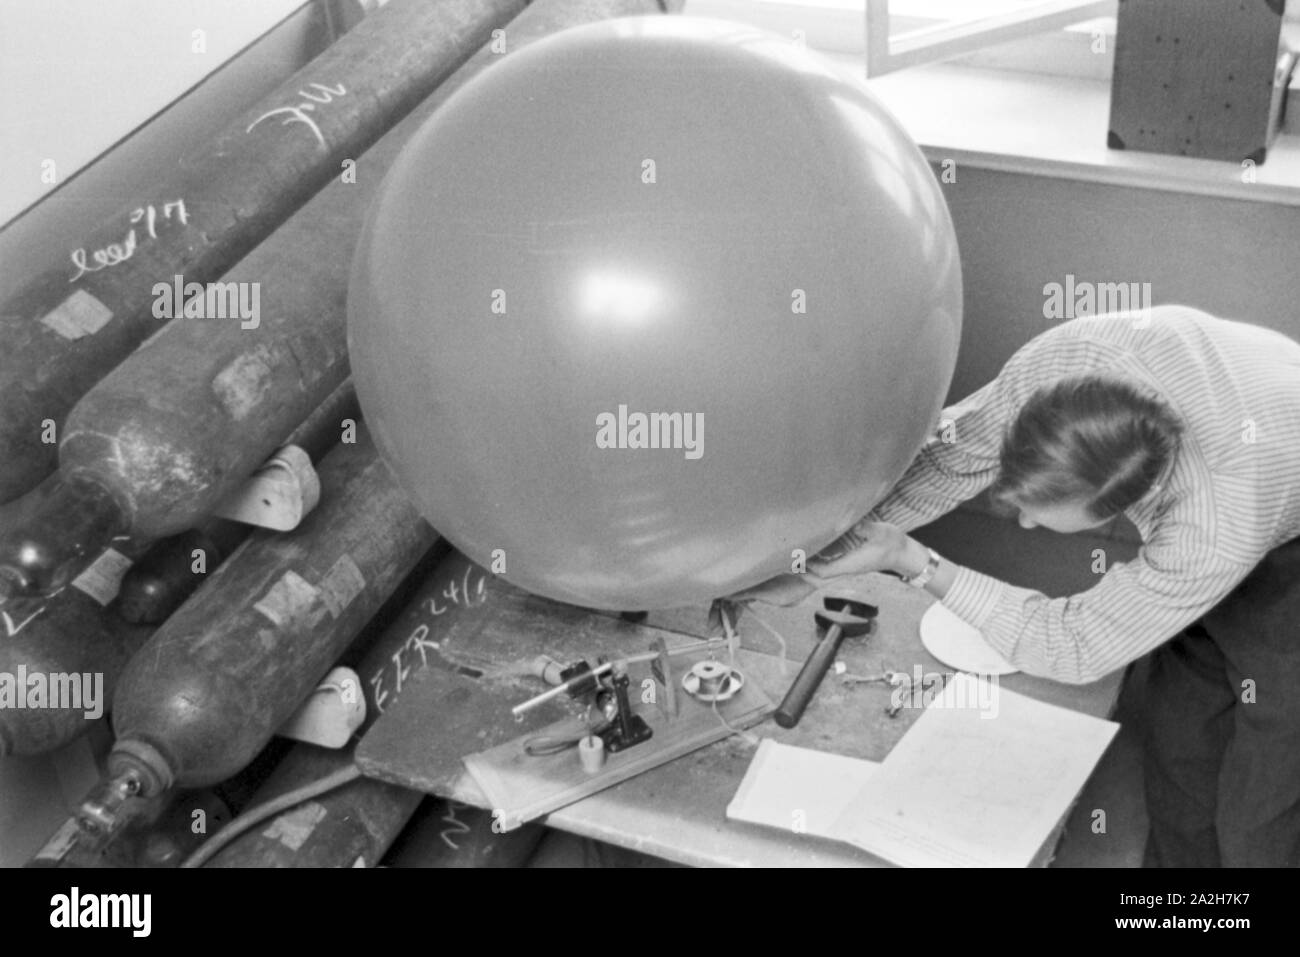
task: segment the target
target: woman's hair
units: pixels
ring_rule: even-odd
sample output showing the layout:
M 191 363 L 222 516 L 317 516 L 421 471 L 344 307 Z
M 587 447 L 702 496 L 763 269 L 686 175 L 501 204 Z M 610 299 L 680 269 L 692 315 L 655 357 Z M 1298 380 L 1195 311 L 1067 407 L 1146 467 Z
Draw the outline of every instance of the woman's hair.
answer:
M 1124 381 L 1097 375 L 1070 377 L 1036 390 L 1023 407 L 1003 440 L 1000 474 L 989 492 L 994 503 L 1002 507 L 1082 502 L 1092 516 L 1101 521 L 1115 516 L 1142 498 L 1176 455 L 1182 431 L 1180 420 L 1166 403 Z

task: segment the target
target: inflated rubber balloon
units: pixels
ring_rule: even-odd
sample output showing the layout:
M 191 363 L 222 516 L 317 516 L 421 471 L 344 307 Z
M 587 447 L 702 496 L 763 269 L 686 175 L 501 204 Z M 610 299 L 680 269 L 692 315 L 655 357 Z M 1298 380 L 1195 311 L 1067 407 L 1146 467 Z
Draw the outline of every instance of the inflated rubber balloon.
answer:
M 410 141 L 382 186 L 365 228 L 351 279 L 349 345 L 358 395 L 385 457 L 431 524 L 467 555 L 530 591 L 588 607 L 632 610 L 691 604 L 739 591 L 791 568 L 793 549 L 816 552 L 868 511 L 901 475 L 936 422 L 952 375 L 960 332 L 961 284 L 955 237 L 941 191 L 920 151 L 859 80 L 784 38 L 740 25 L 680 16 L 619 19 L 573 28 L 505 56 L 454 94 Z

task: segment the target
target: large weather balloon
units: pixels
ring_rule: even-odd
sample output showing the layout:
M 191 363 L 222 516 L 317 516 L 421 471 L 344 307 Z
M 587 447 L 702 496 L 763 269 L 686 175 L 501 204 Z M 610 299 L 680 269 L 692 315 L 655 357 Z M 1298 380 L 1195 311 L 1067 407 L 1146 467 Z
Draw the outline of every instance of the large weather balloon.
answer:
M 790 569 L 793 549 L 820 550 L 872 507 L 901 475 L 936 421 L 953 372 L 960 332 L 961 286 L 956 242 L 940 187 L 918 148 L 859 80 L 793 42 L 746 26 L 680 16 L 621 18 L 568 30 L 504 56 L 452 96 L 411 140 L 385 180 L 365 227 L 350 283 L 349 342 L 356 387 L 383 454 L 431 524 L 462 551 L 532 592 L 585 606 L 630 610 L 690 604 L 731 593 Z

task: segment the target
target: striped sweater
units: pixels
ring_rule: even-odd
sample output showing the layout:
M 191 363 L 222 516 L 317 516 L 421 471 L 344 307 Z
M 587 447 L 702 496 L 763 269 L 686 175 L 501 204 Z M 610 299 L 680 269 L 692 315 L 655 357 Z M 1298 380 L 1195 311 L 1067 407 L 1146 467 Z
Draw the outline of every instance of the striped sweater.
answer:
M 1153 389 L 1174 409 L 1186 428 L 1180 450 L 1159 484 L 1124 513 L 1138 529 L 1144 542 L 1135 561 L 1114 565 L 1086 592 L 1055 599 L 961 567 L 942 603 L 983 632 L 988 642 L 1021 670 L 1075 684 L 1095 680 L 1167 641 L 1225 597 L 1271 549 L 1300 535 L 1300 343 L 1262 327 L 1219 319 L 1187 306 L 1166 305 L 1142 314 L 1091 317 L 1063 323 L 1035 337 L 1010 359 L 996 379 L 944 413 L 938 428 L 890 494 L 876 506 L 870 517 L 908 530 L 929 522 L 988 487 L 996 479 L 1002 437 L 1027 397 L 1039 387 L 1062 377 L 1090 373 L 1118 375 Z

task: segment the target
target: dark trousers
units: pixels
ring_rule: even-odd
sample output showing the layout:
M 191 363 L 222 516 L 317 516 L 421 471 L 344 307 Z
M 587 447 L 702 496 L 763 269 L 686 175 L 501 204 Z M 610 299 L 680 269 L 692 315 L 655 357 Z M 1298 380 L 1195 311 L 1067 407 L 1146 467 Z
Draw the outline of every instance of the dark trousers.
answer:
M 1270 552 L 1255 570 L 1228 596 L 1198 622 L 1153 653 L 1145 698 L 1146 795 L 1150 824 L 1145 866 L 1186 867 L 1300 866 L 1300 538 Z

